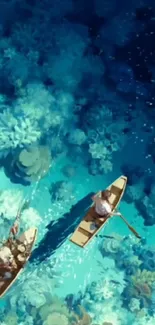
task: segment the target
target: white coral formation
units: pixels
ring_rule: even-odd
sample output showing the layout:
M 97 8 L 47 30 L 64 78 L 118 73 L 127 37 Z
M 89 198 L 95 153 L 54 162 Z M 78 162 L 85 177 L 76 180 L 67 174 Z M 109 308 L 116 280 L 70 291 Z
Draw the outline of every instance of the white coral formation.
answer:
M 86 138 L 86 134 L 80 129 L 76 129 L 72 131 L 69 135 L 69 142 L 72 144 L 79 145 L 79 146 L 83 144 L 85 141 L 86 143 L 87 136 Z
M 53 312 L 52 314 L 47 317 L 47 318 L 43 323 L 43 325 L 58 325 L 62 324 L 65 325 L 69 325 L 68 318 L 64 315 L 60 314 L 62 313 L 57 312 Z
M 141 317 L 137 316 L 139 317 L 136 317 L 136 319 L 133 323 L 133 325 L 154 325 L 155 323 L 155 314 L 154 314 L 151 316 L 148 315 L 146 311 L 146 314 L 144 311 L 144 315 Z
M 120 247 L 121 241 L 121 239 L 117 238 L 113 237 L 115 238 L 109 239 L 104 239 L 102 243 L 101 251 L 105 251 L 106 253 L 110 253 L 114 254 L 119 252 L 121 245 Z
M 110 173 L 113 169 L 113 165 L 111 161 L 110 162 L 110 157 L 108 158 L 109 160 L 103 159 L 101 159 L 99 165 L 100 163 L 100 167 L 99 168 L 101 172 L 103 171 L 106 175 L 109 171 Z
M 51 299 L 43 306 L 39 309 L 39 315 L 42 321 L 43 325 L 59 325 L 61 324 L 66 325 L 70 325 L 74 317 L 74 313 L 70 312 L 65 302 L 60 298 L 56 296 L 51 297 Z
M 104 143 L 100 141 L 101 142 L 91 143 L 89 145 L 89 153 L 91 154 L 92 158 L 97 159 L 101 159 L 101 158 L 103 159 L 104 157 L 105 160 L 109 158 L 109 152 Z
M 22 94 L 23 96 L 18 99 L 15 104 L 16 104 L 15 108 L 18 113 L 23 112 L 25 116 L 26 116 L 30 117 L 33 121 L 33 119 L 37 119 L 37 120 L 44 116 L 48 111 L 51 106 L 55 101 L 55 99 L 53 95 L 46 89 L 42 83 L 37 83 L 33 82 L 35 83 L 30 83 L 25 87 L 27 88 L 22 88 Z
M 122 293 L 126 285 L 126 282 L 124 278 L 124 273 L 123 271 L 119 271 L 116 269 L 113 269 L 109 270 L 107 275 L 107 279 L 109 279 L 109 281 L 115 285 L 116 295 L 119 293 L 120 294 Z
M 104 323 L 107 324 L 109 323 L 113 325 L 128 325 L 128 321 L 130 321 L 131 315 L 130 313 L 126 313 L 128 312 L 123 308 L 121 306 L 121 302 L 116 298 L 117 299 L 114 298 L 107 300 L 101 303 L 97 303 L 93 304 L 93 307 L 91 312 L 89 313 L 92 318 L 95 322 L 95 324 L 103 325 Z
M 12 113 L 11 108 L 6 110 L 2 113 L 0 113 L 0 145 L 1 149 L 13 149 L 17 147 L 23 147 L 24 145 L 28 145 L 36 142 L 41 137 L 41 133 L 35 120 L 31 120 L 28 118 L 23 116 L 23 117 L 19 116 L 15 118 Z
M 131 311 L 131 312 L 135 312 L 139 310 L 140 310 L 140 300 L 136 298 L 132 298 L 130 301 L 129 305 L 128 306 Z
M 29 315 L 30 316 L 27 316 L 25 320 L 23 320 L 25 321 L 18 324 L 19 325 L 35 325 L 33 317 Z
M 51 288 L 51 282 L 48 276 L 44 274 L 41 275 L 43 276 L 38 276 L 38 272 L 34 271 L 33 273 L 27 273 L 24 277 L 24 274 L 18 284 L 18 288 L 15 288 L 14 294 L 10 297 L 11 299 L 10 300 L 11 308 L 16 309 L 21 311 L 21 309 L 23 313 L 26 312 L 27 308 L 33 307 L 38 308 L 43 307 L 46 302 L 46 295 L 50 292 Z
M 127 193 L 126 193 L 129 198 L 133 201 L 135 201 L 133 202 L 140 200 L 138 199 L 142 199 L 143 193 L 143 186 L 142 182 L 139 182 L 139 183 L 135 185 L 131 185 L 127 187 Z
M 14 103 L 14 107 L 15 111 L 18 115 L 21 115 L 33 122 L 38 124 L 38 128 L 40 126 L 44 128 L 49 128 L 50 125 L 53 125 L 53 115 L 52 108 L 55 107 L 56 100 L 52 94 L 52 93 L 47 90 L 41 83 L 32 83 L 27 85 L 28 86 L 24 89 L 20 89 L 22 90 L 22 97 L 21 97 Z
M 35 226 L 35 227 L 40 225 L 40 224 L 42 220 L 38 212 L 32 207 L 29 208 L 24 210 L 21 216 L 21 221 L 24 225 L 24 227 L 29 228 Z
M 16 100 L 13 104 L 13 107 L 7 107 L 0 115 L 0 145 L 1 149 L 7 149 L 9 150 L 18 147 L 22 148 L 26 145 L 30 145 L 38 141 L 41 136 L 43 131 L 53 125 L 53 114 L 51 110 L 52 106 L 56 107 L 56 100 L 54 96 L 40 83 L 31 83 L 33 84 L 28 84 L 26 88 L 22 88 L 22 84 L 20 84 L 18 88 L 21 97 Z M 55 120 L 56 125 L 62 123 L 59 120 L 57 124 Z M 13 116 L 12 111 L 15 111 Z M 60 118 L 57 119 L 60 120 Z
M 15 219 L 18 210 L 23 200 L 23 193 L 19 190 L 15 190 L 5 190 L 4 191 L 0 193 L 0 214 L 3 214 L 3 218 L 0 218 L 0 223 L 2 223 L 4 219 L 10 220 Z
M 95 303 L 97 302 L 101 302 L 102 300 L 103 304 L 105 300 L 108 299 L 116 297 L 122 293 L 125 287 L 124 272 L 118 272 L 116 268 L 113 267 L 113 269 L 109 268 L 105 269 L 103 273 L 104 273 L 104 277 L 94 285 L 92 286 L 90 286 L 90 292 L 91 298 L 92 296 L 95 301 Z M 89 297 L 90 303 L 87 304 L 90 305 L 90 310 L 91 308 L 91 300 Z
M 103 280 L 102 285 L 99 281 L 99 285 L 96 289 L 96 297 L 98 296 L 99 299 L 105 298 L 103 299 L 108 299 L 113 297 L 116 289 L 116 284 L 111 283 L 108 279 L 104 279 L 106 280 Z
M 15 221 L 15 219 L 17 215 L 18 210 L 22 207 L 23 199 L 23 193 L 19 190 L 4 190 L 0 195 L 0 212 L 1 216 L 0 220 L 0 224 L 3 224 L 4 221 Z M 29 208 L 24 210 L 23 211 L 20 218 L 21 222 L 21 226 L 25 229 L 29 228 L 35 226 L 33 227 L 39 226 L 42 221 L 42 220 L 37 210 L 32 207 Z
M 110 313 L 105 313 L 105 316 L 103 318 L 103 322 L 112 324 L 113 325 L 124 325 L 120 320 L 118 314 L 114 312 L 111 311 Z

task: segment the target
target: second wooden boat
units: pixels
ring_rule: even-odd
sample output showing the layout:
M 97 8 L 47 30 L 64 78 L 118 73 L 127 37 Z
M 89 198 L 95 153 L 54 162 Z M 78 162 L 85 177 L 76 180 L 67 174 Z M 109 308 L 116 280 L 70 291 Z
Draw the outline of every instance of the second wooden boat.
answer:
M 33 246 L 35 242 L 37 234 L 37 229 L 35 228 L 30 228 L 22 234 L 19 238 L 14 240 L 10 239 L 4 243 L 3 247 L 9 248 L 11 251 L 14 258 L 13 261 L 12 265 L 12 269 L 10 270 L 4 267 L 0 267 L 0 297 L 4 296 L 4 295 L 13 284 L 23 269 L 31 254 Z
M 72 235 L 70 239 L 70 241 L 77 245 L 81 247 L 85 247 L 97 234 L 105 225 L 106 223 L 109 219 L 109 217 L 103 218 L 104 217 L 99 217 L 95 211 L 95 209 L 94 204 L 93 204 L 88 211 L 81 222 Z M 111 195 L 109 200 L 113 207 L 113 212 L 117 208 L 123 196 L 126 187 L 127 181 L 127 177 L 123 176 L 121 176 L 113 182 L 107 189 L 111 191 Z M 101 196 L 102 192 L 101 191 L 96 194 L 97 195 Z

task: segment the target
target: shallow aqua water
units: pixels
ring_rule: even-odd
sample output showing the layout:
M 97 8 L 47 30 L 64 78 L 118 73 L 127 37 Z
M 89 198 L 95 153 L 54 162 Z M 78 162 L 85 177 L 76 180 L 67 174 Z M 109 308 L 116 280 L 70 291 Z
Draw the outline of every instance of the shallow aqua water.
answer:
M 104 230 L 102 230 L 99 237 L 95 237 L 85 249 L 81 249 L 69 241 L 70 234 L 60 243 L 60 247 L 53 251 L 52 246 L 53 240 L 51 235 L 49 246 L 51 241 L 51 254 L 49 248 L 48 255 L 48 259 L 42 262 L 35 264 L 35 259 L 27 265 L 14 286 L 10 289 L 8 293 L 1 301 L 1 308 L 10 301 L 11 302 L 14 296 L 19 297 L 21 290 L 28 290 L 23 286 L 31 280 L 31 276 L 34 282 L 38 278 L 41 282 L 40 290 L 46 291 L 49 287 L 52 294 L 64 299 L 69 295 L 74 295 L 75 298 L 79 296 L 79 291 L 83 296 L 89 285 L 94 282 L 99 282 L 103 277 L 105 265 L 103 261 L 103 257 L 99 251 L 99 247 L 107 236 L 127 236 L 131 235 L 126 225 L 118 217 L 114 217 L 109 221 Z M 47 231 L 45 227 L 52 219 L 56 221 L 63 217 L 63 214 L 69 211 L 71 206 L 80 200 L 90 192 L 97 191 L 102 188 L 106 188 L 113 179 L 117 178 L 120 174 L 116 174 L 112 173 L 109 177 L 94 177 L 88 175 L 85 168 L 79 166 L 77 173 L 72 181 L 75 186 L 73 193 L 73 199 L 59 204 L 55 202 L 51 205 L 48 195 L 48 192 L 44 190 L 50 181 L 48 177 L 41 181 L 32 201 L 32 205 L 35 206 L 44 220 L 39 229 L 39 234 L 37 242 L 38 250 L 37 254 L 41 256 L 46 252 L 39 251 L 39 243 L 43 238 Z M 154 245 L 154 227 L 144 227 L 142 218 L 137 211 L 134 204 L 129 204 L 122 200 L 120 207 L 120 211 L 142 236 L 146 238 L 148 245 Z M 63 165 L 69 162 L 62 158 L 54 169 L 54 175 L 51 168 L 50 176 L 54 181 L 61 179 L 62 175 L 59 170 L 61 170 Z M 10 184 L 7 179 L 1 171 L 1 177 L 3 177 L 3 188 L 10 188 Z M 13 313 L 17 308 L 12 303 L 11 309 Z M 25 190 L 31 193 L 34 187 Z M 60 231 L 66 231 L 65 224 Z M 44 281 L 47 281 L 47 288 L 44 288 Z M 23 304 L 27 304 L 26 300 Z M 110 252 L 108 257 L 111 257 Z M 74 218 L 74 213 L 72 217 Z
M 129 2 L 100 0 L 21 0 L 3 1 L 0 10 L 0 177 L 0 240 L 6 239 L 13 223 L 20 205 L 26 199 L 29 203 L 21 215 L 20 228 L 21 233 L 32 226 L 38 227 L 38 236 L 30 259 L 17 280 L 0 302 L 0 325 L 155 325 L 155 171 L 155 134 L 154 130 L 155 110 L 154 84 L 155 70 L 155 8 L 153 0 L 138 0 Z M 141 236 L 141 241 L 137 240 L 122 220 L 118 217 L 111 218 L 104 229 L 90 243 L 85 249 L 81 249 L 68 240 L 92 202 L 90 198 L 92 194 L 104 189 L 123 173 L 128 176 L 127 189 L 119 207 L 122 214 Z

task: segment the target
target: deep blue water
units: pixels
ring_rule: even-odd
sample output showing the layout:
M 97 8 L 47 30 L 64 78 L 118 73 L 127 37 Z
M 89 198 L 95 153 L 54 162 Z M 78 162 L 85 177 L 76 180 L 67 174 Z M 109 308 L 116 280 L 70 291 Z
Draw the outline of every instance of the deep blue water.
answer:
M 0 198 L 0 237 L 2 241 L 6 239 L 19 207 L 24 199 L 28 201 L 21 215 L 20 226 L 21 232 L 33 226 L 38 227 L 38 237 L 30 259 L 19 278 L 9 291 L 0 301 L 0 325 L 149 325 L 155 325 L 155 247 L 154 243 L 155 229 L 155 129 L 155 5 L 153 0 L 140 0 L 125 2 L 118 0 L 54 0 L 2 0 L 0 4 Z M 121 212 L 142 237 L 140 241 L 136 239 L 123 222 L 117 218 L 113 218 L 106 227 L 91 243 L 86 249 L 80 249 L 70 242 L 69 238 L 91 204 L 91 194 L 105 188 L 122 174 L 128 177 L 127 189 L 120 205 Z

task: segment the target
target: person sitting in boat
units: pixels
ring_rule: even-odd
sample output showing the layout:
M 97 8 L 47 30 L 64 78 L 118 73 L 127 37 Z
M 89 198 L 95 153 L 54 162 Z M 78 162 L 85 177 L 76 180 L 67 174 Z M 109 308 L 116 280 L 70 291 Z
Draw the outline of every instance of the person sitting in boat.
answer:
M 0 269 L 2 269 L 11 270 L 11 269 L 16 267 L 16 265 L 14 263 L 14 257 L 9 247 L 5 246 L 4 246 L 0 248 Z
M 15 222 L 11 228 L 10 231 L 10 236 L 12 233 L 13 237 L 14 239 L 17 234 L 19 230 L 19 226 L 18 222 Z
M 94 200 L 95 206 L 95 211 L 99 217 L 104 217 L 116 215 L 122 215 L 118 212 L 112 212 L 112 206 L 109 201 L 110 195 L 111 197 L 111 192 L 108 190 L 106 190 L 102 192 L 102 196 L 100 199 L 100 197 L 96 195 L 92 197 L 93 202 Z

